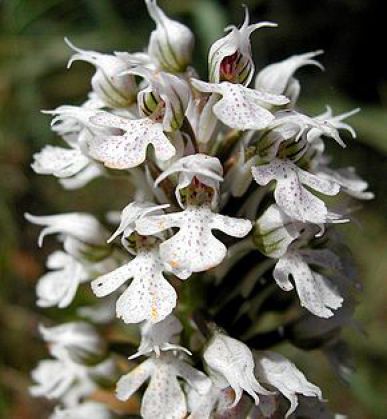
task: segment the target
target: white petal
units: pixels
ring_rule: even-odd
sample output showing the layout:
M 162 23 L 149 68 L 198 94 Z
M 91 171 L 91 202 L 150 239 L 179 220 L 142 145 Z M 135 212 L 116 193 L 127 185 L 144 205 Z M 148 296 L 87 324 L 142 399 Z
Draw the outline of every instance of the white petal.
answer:
M 252 227 L 251 221 L 244 219 L 238 219 L 234 217 L 230 217 L 219 214 L 214 214 L 211 220 L 210 224 L 210 228 L 213 229 L 219 230 L 223 232 L 228 235 L 239 238 L 245 237 L 250 231 Z
M 257 354 L 256 361 L 256 370 L 259 377 L 264 382 L 273 386 L 279 390 L 290 402 L 290 407 L 285 416 L 287 418 L 296 410 L 298 403 L 297 394 L 301 394 L 310 397 L 317 397 L 321 400 L 322 396 L 321 391 L 317 386 L 309 382 L 301 371 L 299 371 L 295 365 L 284 357 L 276 353 L 267 351 L 262 353 Z
M 212 385 L 211 389 L 204 395 L 201 395 L 193 389 L 189 389 L 188 396 L 188 404 L 190 412 L 191 412 L 187 419 L 211 419 L 211 415 L 214 410 L 218 400 L 221 390 Z
M 333 309 L 337 309 L 342 305 L 343 299 L 337 292 L 325 277 L 311 270 L 307 264 L 300 255 L 294 252 L 290 252 L 280 259 L 276 265 L 273 274 L 274 278 L 279 286 L 286 291 L 290 291 L 293 287 L 289 280 L 289 274 L 293 277 L 300 300 L 300 304 L 314 314 L 320 317 L 327 318 L 333 316 Z
M 134 259 L 128 263 L 122 266 L 107 274 L 101 276 L 97 278 L 91 282 L 91 286 L 94 293 L 97 297 L 103 297 L 110 294 L 118 289 L 122 285 L 131 278 L 134 274 Z
M 100 112 L 90 119 L 95 125 L 109 126 L 122 129 L 124 133 L 123 135 L 107 136 L 96 136 L 89 140 L 89 152 L 92 157 L 103 162 L 106 167 L 118 169 L 134 168 L 145 161 L 148 145 L 153 145 L 156 158 L 162 161 L 170 159 L 175 153 L 175 149 L 164 133 L 162 125 L 147 118 L 132 120 L 124 120 L 106 113 Z
M 100 336 L 96 332 L 94 327 L 87 323 L 78 321 L 79 322 L 71 322 L 52 327 L 46 327 L 40 325 L 39 330 L 44 340 L 47 342 L 67 348 L 71 352 L 74 350 L 94 354 L 102 354 L 104 347 L 103 342 Z
M 186 416 L 187 410 L 185 396 L 181 388 L 176 376 L 170 368 L 168 364 L 159 364 L 152 377 L 149 385 L 142 399 L 141 414 L 144 419 L 181 419 Z
M 328 217 L 328 211 L 324 202 L 319 199 L 301 185 L 305 184 L 314 189 L 325 194 L 334 195 L 338 193 L 340 186 L 332 182 L 309 173 L 299 168 L 293 163 L 287 160 L 274 159 L 271 163 L 260 166 L 256 166 L 252 168 L 252 173 L 254 178 L 259 185 L 266 185 L 273 180 L 277 182 L 274 194 L 275 199 L 278 205 L 287 215 L 303 222 L 307 222 L 319 224 L 327 222 Z
M 151 375 L 154 369 L 154 359 L 148 359 L 127 374 L 121 377 L 117 383 L 116 394 L 118 399 L 124 401 L 130 398 L 144 383 Z

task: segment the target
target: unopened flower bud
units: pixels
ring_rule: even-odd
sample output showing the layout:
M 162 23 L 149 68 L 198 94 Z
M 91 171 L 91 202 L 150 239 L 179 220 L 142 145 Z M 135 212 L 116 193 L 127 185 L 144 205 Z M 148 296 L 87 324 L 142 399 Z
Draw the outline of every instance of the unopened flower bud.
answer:
M 129 64 L 118 56 L 83 50 L 76 47 L 67 40 L 67 44 L 77 52 L 71 58 L 68 64 L 69 68 L 74 61 L 79 60 L 88 62 L 96 67 L 96 71 L 91 81 L 92 87 L 97 96 L 108 106 L 114 108 L 125 108 L 135 103 L 137 90 L 135 80 L 132 74 L 122 74 L 130 68 Z
M 277 25 L 270 22 L 262 22 L 250 25 L 249 22 L 249 15 L 246 8 L 245 20 L 240 29 L 233 26 L 226 27 L 226 30 L 230 30 L 229 34 L 215 42 L 211 47 L 208 58 L 209 68 L 209 78 L 210 82 L 217 83 L 221 81 L 226 81 L 248 85 L 250 82 L 254 72 L 254 65 L 251 52 L 250 36 L 253 31 L 262 27 L 272 27 Z
M 145 0 L 150 15 L 156 24 L 156 29 L 151 33 L 148 51 L 149 55 L 157 61 L 162 69 L 172 72 L 184 72 L 187 66 L 191 61 L 192 52 L 194 44 L 194 37 L 190 29 L 184 25 L 169 18 L 165 14 L 158 6 L 155 0 Z

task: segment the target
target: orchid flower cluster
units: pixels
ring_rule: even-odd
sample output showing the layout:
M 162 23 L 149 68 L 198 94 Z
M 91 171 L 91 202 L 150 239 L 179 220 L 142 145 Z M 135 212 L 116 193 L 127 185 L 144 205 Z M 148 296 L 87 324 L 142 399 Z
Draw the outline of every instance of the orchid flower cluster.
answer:
M 344 130 L 355 138 L 355 131 L 344 121 L 359 109 L 335 116 L 330 108 L 318 116 L 309 116 L 296 107 L 301 85 L 294 74 L 303 66 L 323 67 L 316 59 L 323 51 L 300 54 L 259 69 L 254 81 L 255 65 L 252 57 L 250 36 L 259 29 L 277 26 L 272 22 L 250 23 L 247 8 L 243 25 L 226 27 L 227 34 L 211 46 L 208 57 L 208 80 L 202 80 L 190 63 L 195 39 L 189 28 L 167 17 L 154 0 L 144 0 L 155 26 L 145 52 L 108 54 L 80 49 L 67 41 L 74 53 L 68 64 L 83 60 L 96 67 L 88 100 L 80 106 L 61 106 L 51 111 L 53 131 L 63 139 L 65 146 L 46 146 L 34 156 L 32 167 L 36 173 L 55 176 L 66 190 L 82 188 L 95 178 L 119 173 L 129 178 L 133 190 L 121 214 L 111 212 L 103 224 L 92 215 L 78 212 L 45 216 L 25 215 L 30 222 L 43 226 L 38 245 L 50 234 L 55 234 L 62 247 L 48 257 L 46 274 L 36 283 L 37 303 L 40 307 L 76 308 L 78 320 L 56 326 L 41 326 L 41 333 L 48 346 L 53 359 L 41 361 L 32 374 L 31 394 L 55 400 L 57 405 L 51 418 L 112 418 L 123 413 L 95 397 L 97 390 L 116 388 L 116 397 L 123 401 L 141 396 L 140 414 L 144 419 L 211 418 L 331 417 L 319 389 L 286 357 L 269 349 L 283 341 L 302 349 L 321 349 L 342 377 L 351 373 L 345 343 L 340 336 L 341 327 L 354 324 L 352 317 L 359 285 L 353 273 L 352 257 L 333 226 L 350 220 L 350 198 L 372 199 L 368 186 L 351 168 L 332 168 L 325 145 L 328 141 L 346 147 L 341 135 Z M 118 352 L 109 329 L 131 330 L 138 325 L 138 348 L 133 347 L 133 338 L 123 339 Z M 74 300 L 78 292 L 92 290 L 94 304 L 80 307 Z M 265 319 L 274 315 L 278 320 L 273 330 L 265 330 Z M 118 223 L 115 233 L 106 226 Z M 123 353 L 130 362 L 122 362 Z

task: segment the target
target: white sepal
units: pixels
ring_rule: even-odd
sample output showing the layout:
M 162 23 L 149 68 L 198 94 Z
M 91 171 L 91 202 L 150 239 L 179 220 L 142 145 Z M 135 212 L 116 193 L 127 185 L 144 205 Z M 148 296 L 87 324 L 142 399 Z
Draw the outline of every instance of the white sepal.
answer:
M 135 102 L 137 87 L 133 75 L 121 74 L 130 68 L 125 60 L 121 59 L 119 55 L 115 55 L 103 54 L 98 52 L 83 50 L 74 46 L 68 39 L 65 39 L 67 44 L 76 52 L 70 59 L 68 63 L 68 69 L 73 62 L 78 60 L 85 61 L 95 66 L 96 72 L 91 80 L 92 88 L 99 98 L 107 106 L 114 108 L 126 108 Z
M 104 245 L 108 235 L 107 231 L 105 229 L 94 216 L 84 213 L 72 212 L 74 213 L 65 213 L 56 215 L 36 216 L 25 212 L 25 218 L 30 222 L 37 225 L 45 226 L 41 232 L 38 239 L 38 244 L 41 248 L 45 236 L 52 234 L 59 234 L 72 237 L 84 243 L 92 245 Z
M 141 343 L 136 353 L 128 358 L 133 359 L 139 356 L 146 355 L 152 352 L 155 352 L 156 356 L 160 356 L 161 351 L 178 350 L 183 351 L 189 355 L 192 353 L 185 348 L 175 343 L 169 343 L 173 342 L 183 329 L 181 322 L 171 313 L 168 317 L 157 323 L 153 323 L 149 321 L 144 322 L 141 326 Z
M 261 70 L 258 74 L 255 80 L 255 89 L 275 94 L 281 94 L 290 98 L 293 105 L 297 100 L 298 96 L 297 81 L 293 76 L 298 69 L 306 65 L 313 65 L 318 67 L 323 70 L 322 65 L 313 58 L 319 55 L 324 51 L 319 50 L 298 55 L 294 55 L 280 62 L 269 65 Z

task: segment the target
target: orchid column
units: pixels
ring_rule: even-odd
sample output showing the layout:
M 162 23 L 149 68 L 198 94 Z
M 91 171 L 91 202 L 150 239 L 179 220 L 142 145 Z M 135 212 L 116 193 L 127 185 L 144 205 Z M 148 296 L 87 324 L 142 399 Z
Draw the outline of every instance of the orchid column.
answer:
M 28 221 L 44 226 L 38 242 L 41 246 L 46 235 L 55 233 L 62 248 L 48 257 L 48 272 L 37 282 L 37 304 L 41 307 L 75 307 L 78 319 L 58 326 L 40 327 L 53 359 L 42 361 L 33 372 L 31 394 L 55 400 L 57 405 L 51 418 L 110 418 L 127 413 L 115 405 L 104 404 L 96 395 L 99 389 L 116 390 L 117 398 L 124 401 L 137 395 L 142 399 L 139 413 L 144 419 L 207 418 L 332 417 L 319 389 L 287 358 L 271 350 L 274 345 L 287 342 L 301 349 L 321 349 L 344 377 L 349 373 L 340 332 L 342 327 L 351 323 L 358 285 L 346 247 L 336 230 L 336 224 L 350 222 L 350 199 L 372 199 L 367 183 L 360 179 L 352 168 L 332 168 L 324 144 L 329 140 L 344 148 L 342 129 L 355 138 L 355 131 L 343 121 L 358 109 L 335 117 L 329 107 L 322 115 L 309 116 L 296 107 L 301 86 L 294 73 L 305 65 L 323 68 L 316 58 L 322 51 L 300 54 L 259 69 L 252 86 L 255 70 L 249 37 L 258 29 L 276 27 L 272 22 L 250 23 L 247 8 L 243 25 L 227 27 L 228 34 L 214 43 L 209 50 L 208 80 L 202 80 L 190 63 L 195 40 L 190 28 L 167 17 L 154 0 L 144 0 L 155 25 L 146 52 L 117 52 L 111 55 L 81 49 L 66 41 L 75 52 L 68 64 L 83 60 L 95 66 L 89 96 L 82 106 L 62 106 L 46 113 L 53 114 L 52 128 L 66 143 L 65 147 L 47 146 L 34 156 L 32 167 L 37 173 L 56 176 L 65 189 L 80 189 L 97 177 L 119 174 L 129 177 L 134 190 L 120 216 L 99 220 L 89 214 L 77 213 L 38 216 L 26 214 Z M 79 308 L 74 298 L 89 286 L 95 295 L 94 305 Z M 275 313 L 280 321 L 269 330 L 262 330 L 269 313 Z M 111 337 L 116 327 L 129 333 L 119 346 Z M 133 325 L 139 329 L 138 348 L 133 348 Z

